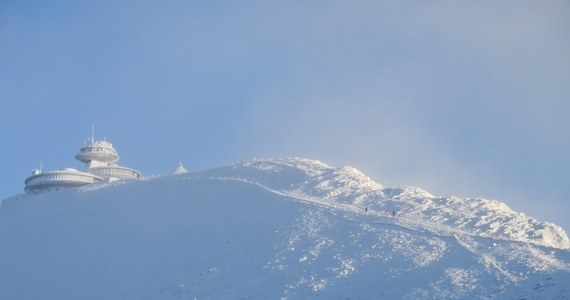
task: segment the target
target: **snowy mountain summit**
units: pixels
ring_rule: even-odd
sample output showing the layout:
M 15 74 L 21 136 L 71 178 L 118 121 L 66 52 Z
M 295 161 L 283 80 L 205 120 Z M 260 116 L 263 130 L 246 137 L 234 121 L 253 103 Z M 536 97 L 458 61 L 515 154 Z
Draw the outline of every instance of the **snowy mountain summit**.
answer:
M 4 200 L 0 211 L 0 299 L 380 299 L 570 299 L 570 240 L 562 228 L 513 211 L 501 202 L 478 198 L 436 197 L 416 187 L 385 188 L 352 167 L 335 168 L 315 160 L 293 159 L 254 160 L 205 171 L 130 181 L 100 182 L 62 191 L 33 195 L 20 195 Z

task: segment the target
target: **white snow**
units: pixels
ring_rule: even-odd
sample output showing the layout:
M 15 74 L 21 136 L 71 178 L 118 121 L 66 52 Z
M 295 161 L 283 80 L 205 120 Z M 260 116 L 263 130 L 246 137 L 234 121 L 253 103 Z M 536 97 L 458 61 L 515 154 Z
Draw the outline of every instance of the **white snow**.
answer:
M 335 168 L 317 161 L 292 157 L 288 159 L 255 160 L 200 172 L 140 180 L 97 183 L 70 190 L 36 195 L 20 195 L 3 201 L 0 211 L 0 299 L 305 299 L 309 298 L 334 299 L 429 299 L 440 298 L 511 299 L 570 298 L 570 241 L 562 228 L 513 211 L 501 202 L 478 198 L 436 197 L 416 187 L 385 188 L 352 167 Z

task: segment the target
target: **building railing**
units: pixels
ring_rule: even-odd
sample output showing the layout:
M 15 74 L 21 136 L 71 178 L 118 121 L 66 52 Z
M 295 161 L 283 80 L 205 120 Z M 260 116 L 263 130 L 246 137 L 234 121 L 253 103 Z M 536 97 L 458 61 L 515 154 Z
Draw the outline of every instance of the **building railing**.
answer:
M 26 180 L 25 184 L 28 186 L 36 185 L 53 182 L 62 182 L 69 181 L 87 183 L 85 184 L 97 182 L 102 179 L 95 176 L 91 176 L 79 174 L 50 173 L 44 173 L 32 177 Z
M 90 168 L 89 172 L 98 176 L 105 177 L 115 177 L 122 178 L 137 179 L 141 177 L 140 173 L 132 169 L 121 167 L 108 166 L 110 167 L 102 167 Z
M 113 149 L 97 147 L 85 147 L 80 149 L 80 153 L 99 152 L 107 153 L 117 155 L 119 154 Z

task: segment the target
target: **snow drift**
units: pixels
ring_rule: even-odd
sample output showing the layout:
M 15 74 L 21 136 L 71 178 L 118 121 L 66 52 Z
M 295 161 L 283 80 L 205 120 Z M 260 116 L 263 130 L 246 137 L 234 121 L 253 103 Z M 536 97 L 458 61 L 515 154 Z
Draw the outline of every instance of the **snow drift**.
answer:
M 434 196 L 415 187 L 385 188 L 352 167 L 334 168 L 317 161 L 302 159 L 278 159 L 249 161 L 206 171 L 132 181 L 94 184 L 64 191 L 35 195 L 19 195 L 3 201 L 0 212 L 0 299 L 304 299 L 309 298 L 362 299 L 392 298 L 401 299 L 466 298 L 503 299 L 570 298 L 570 242 L 564 230 L 554 224 L 543 223 L 508 208 L 505 204 L 492 200 Z

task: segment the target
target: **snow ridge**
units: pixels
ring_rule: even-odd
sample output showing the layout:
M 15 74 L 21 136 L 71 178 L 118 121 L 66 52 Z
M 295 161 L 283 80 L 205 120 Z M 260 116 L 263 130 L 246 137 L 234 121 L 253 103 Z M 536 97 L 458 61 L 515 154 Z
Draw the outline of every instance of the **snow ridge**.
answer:
M 343 204 L 350 204 L 352 210 L 362 210 L 366 207 L 371 212 L 387 215 L 394 212 L 407 223 L 430 230 L 458 232 L 471 235 L 523 242 L 562 249 L 570 249 L 570 240 L 565 232 L 560 226 L 546 222 L 540 222 L 531 217 L 515 212 L 502 202 L 480 198 L 436 197 L 418 187 L 383 188 L 381 184 L 377 183 L 356 169 L 348 166 L 337 168 L 329 166 L 319 161 L 300 158 L 284 158 L 280 159 L 265 159 L 242 162 L 226 167 L 199 173 L 217 177 L 233 178 L 256 183 L 270 190 L 301 199 L 310 199 L 314 202 L 338 205 Z

